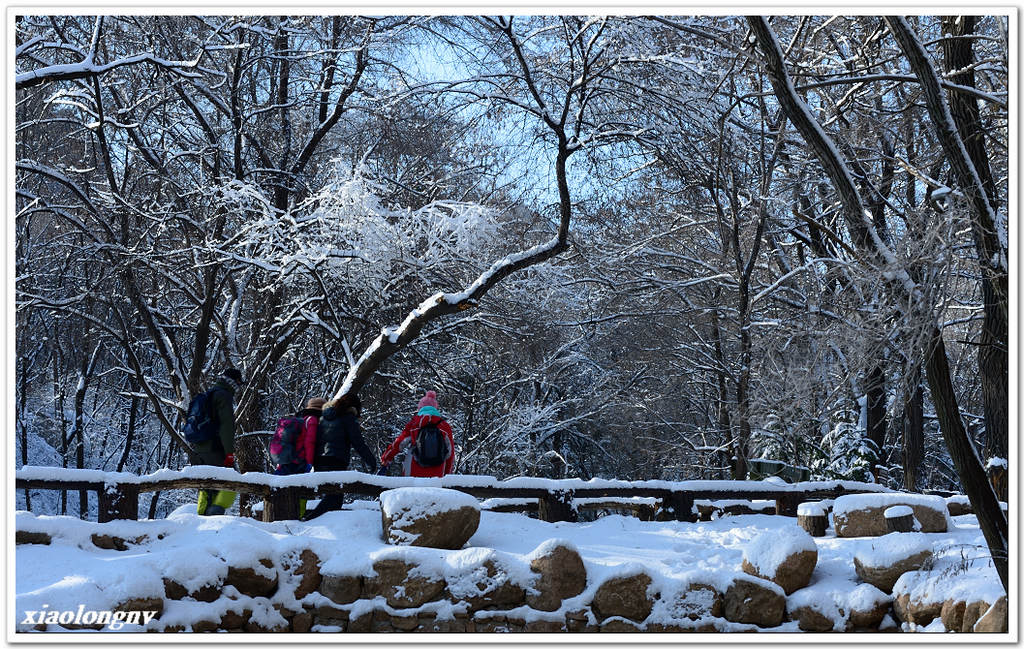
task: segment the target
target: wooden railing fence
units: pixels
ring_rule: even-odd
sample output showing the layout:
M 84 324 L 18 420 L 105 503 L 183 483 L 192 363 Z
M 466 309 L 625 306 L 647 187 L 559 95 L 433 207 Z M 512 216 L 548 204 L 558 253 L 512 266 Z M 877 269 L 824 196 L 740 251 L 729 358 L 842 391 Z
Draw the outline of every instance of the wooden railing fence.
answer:
M 146 476 L 44 467 L 26 467 L 16 472 L 16 489 L 94 491 L 98 494 L 99 522 L 118 520 L 138 520 L 140 493 L 181 489 L 230 490 L 263 498 L 262 520 L 266 522 L 296 519 L 300 500 L 321 497 L 328 494 L 350 494 L 375 497 L 387 489 L 405 486 L 443 487 L 460 491 L 481 499 L 528 499 L 536 501 L 539 519 L 550 522 L 578 520 L 575 499 L 590 499 L 588 507 L 599 506 L 592 499 L 608 499 L 609 507 L 624 507 L 642 512 L 645 508 L 630 507 L 620 499 L 653 498 L 660 504 L 654 508 L 659 520 L 695 521 L 694 500 L 754 499 L 775 501 L 777 515 L 795 516 L 800 502 L 832 499 L 845 494 L 889 491 L 879 485 L 846 481 L 780 484 L 740 481 L 607 481 L 553 480 L 521 478 L 505 481 L 477 476 L 448 475 L 443 478 L 414 478 L 374 476 L 353 471 L 317 473 L 298 476 L 276 476 L 265 474 L 237 474 L 228 469 L 193 467 L 177 472 L 165 470 Z

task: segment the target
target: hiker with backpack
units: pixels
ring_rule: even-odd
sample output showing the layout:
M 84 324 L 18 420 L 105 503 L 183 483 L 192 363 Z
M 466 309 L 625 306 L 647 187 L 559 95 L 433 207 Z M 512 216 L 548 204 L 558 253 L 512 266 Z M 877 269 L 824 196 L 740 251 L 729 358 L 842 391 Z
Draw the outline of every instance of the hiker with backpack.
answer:
M 274 475 L 290 475 L 309 472 L 313 465 L 315 446 L 322 409 L 327 400 L 319 397 L 308 399 L 305 409 L 301 409 L 294 415 L 279 419 L 270 446 L 271 459 L 275 464 Z
M 392 460 L 404 449 L 411 448 L 403 464 L 403 475 L 414 477 L 441 477 L 451 472 L 454 464 L 454 443 L 452 431 L 448 423 L 440 414 L 435 392 L 430 390 L 419 400 L 417 414 L 408 422 L 399 436 L 388 448 L 381 457 L 381 474 L 385 473 Z
M 293 415 L 279 418 L 269 448 L 271 458 L 275 465 L 274 475 L 293 475 L 311 472 L 315 441 L 325 399 L 316 397 L 308 400 L 305 408 L 301 409 Z M 299 519 L 305 515 L 307 499 L 299 499 Z
M 358 419 L 361 414 L 361 404 L 357 395 L 346 394 L 342 398 L 330 401 L 325 404 L 317 432 L 313 465 L 316 472 L 348 470 L 351 456 L 351 449 L 355 449 L 372 474 L 377 471 L 377 462 L 363 438 Z M 327 512 L 341 510 L 344 501 L 342 494 L 326 494 L 317 506 L 301 520 L 311 520 Z
M 234 447 L 235 422 L 234 417 L 233 399 L 243 383 L 241 371 L 229 366 L 208 390 L 197 395 L 190 402 L 183 432 L 184 439 L 191 446 L 197 460 L 194 464 L 235 468 Z M 220 515 L 233 505 L 236 495 L 234 491 L 220 490 L 199 490 L 197 505 L 197 515 Z

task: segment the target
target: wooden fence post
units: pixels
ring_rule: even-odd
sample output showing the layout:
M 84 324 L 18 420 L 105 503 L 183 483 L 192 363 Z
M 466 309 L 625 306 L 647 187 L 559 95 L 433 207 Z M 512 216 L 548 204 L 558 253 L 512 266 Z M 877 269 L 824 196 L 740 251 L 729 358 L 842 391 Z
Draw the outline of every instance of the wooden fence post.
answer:
M 98 490 L 98 521 L 102 523 L 117 520 L 138 520 L 138 505 L 139 489 L 137 485 L 127 484 L 108 485 Z
M 793 517 L 797 516 L 797 510 L 804 497 L 803 493 L 792 493 L 783 495 L 776 499 L 776 514 L 780 515 Z
M 299 516 L 299 491 L 293 487 L 271 489 L 270 493 L 265 497 L 262 522 L 271 522 L 287 520 L 297 520 Z
M 562 521 L 575 522 L 579 519 L 577 513 L 573 508 L 573 491 L 569 490 L 557 491 L 550 492 L 539 500 L 539 505 L 538 516 L 540 520 L 548 522 L 558 522 Z
M 693 511 L 694 503 L 694 499 L 692 494 L 684 492 L 673 492 L 664 498 L 662 506 L 666 517 L 670 520 L 674 520 L 684 522 L 695 522 L 697 518 Z

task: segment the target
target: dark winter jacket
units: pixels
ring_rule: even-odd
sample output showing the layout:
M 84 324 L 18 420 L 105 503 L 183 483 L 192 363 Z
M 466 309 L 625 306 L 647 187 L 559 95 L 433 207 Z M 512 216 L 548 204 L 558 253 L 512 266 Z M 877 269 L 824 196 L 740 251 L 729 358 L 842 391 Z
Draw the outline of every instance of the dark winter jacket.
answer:
M 401 434 L 388 448 L 382 456 L 381 463 L 386 464 L 391 462 L 399 453 L 410 445 L 415 445 L 417 436 L 421 427 L 428 425 L 435 425 L 445 436 L 448 443 L 450 452 L 446 461 L 438 466 L 424 467 L 418 464 L 415 459 L 407 458 L 403 471 L 403 475 L 415 477 L 441 477 L 452 472 L 455 458 L 453 434 L 449 424 L 439 414 L 437 410 L 431 407 L 424 407 L 407 423 Z
M 210 405 L 218 423 L 218 437 L 195 445 L 194 449 L 204 463 L 218 465 L 222 465 L 227 454 L 234 453 L 234 439 L 235 427 L 233 401 L 236 385 L 222 376 L 211 386 Z
M 374 457 L 364 441 L 357 418 L 355 408 L 350 407 L 340 411 L 333 407 L 328 407 L 323 410 L 317 433 L 315 460 L 314 465 L 317 470 L 347 470 L 350 462 L 351 449 L 354 447 L 371 473 L 376 471 L 377 465 Z

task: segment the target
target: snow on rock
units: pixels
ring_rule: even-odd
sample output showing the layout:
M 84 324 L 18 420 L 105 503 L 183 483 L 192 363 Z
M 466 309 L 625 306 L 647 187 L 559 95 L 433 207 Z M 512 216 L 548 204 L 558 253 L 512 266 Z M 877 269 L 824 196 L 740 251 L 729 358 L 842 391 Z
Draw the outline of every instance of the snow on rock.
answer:
M 952 516 L 960 516 L 974 513 L 969 498 L 965 495 L 954 495 L 946 498 L 947 509 L 951 517 Z
M 884 512 L 884 517 L 887 519 L 894 518 L 898 518 L 906 516 L 913 516 L 913 510 L 909 507 L 905 505 L 895 505 L 897 506 L 888 507 Z
M 472 610 L 488 607 L 515 607 L 524 604 L 526 593 L 526 588 L 532 580 L 533 575 L 525 564 L 511 555 L 488 548 L 473 548 L 450 554 L 446 558 L 446 567 L 443 575 L 449 592 L 454 599 L 467 602 Z
M 862 546 L 854 555 L 854 564 L 857 576 L 865 582 L 873 585 L 887 593 L 891 593 L 898 578 L 905 573 L 919 568 L 933 556 L 933 542 L 928 535 L 918 532 L 889 534 Z
M 797 510 L 798 516 L 825 516 L 825 510 L 820 502 L 803 502 L 798 505 Z
M 931 552 L 935 541 L 930 535 L 918 532 L 912 533 L 891 533 L 860 545 L 854 556 L 855 560 L 863 565 L 870 567 L 878 567 L 887 566 L 911 556 L 924 552 Z
M 797 526 L 788 526 L 758 536 L 744 549 L 742 569 L 746 573 L 772 581 L 780 585 L 787 595 L 808 584 L 817 561 L 817 545 L 809 533 Z
M 554 538 L 544 542 L 525 558 L 529 561 L 531 572 L 536 573 L 536 579 L 527 595 L 527 604 L 536 610 L 553 611 L 561 607 L 563 600 L 577 596 L 587 587 L 587 571 L 578 550 L 572 542 L 564 539 Z
M 403 487 L 382 492 L 379 497 L 381 505 L 382 523 L 385 537 L 389 543 L 399 545 L 415 545 L 447 549 L 460 549 L 477 530 L 480 519 L 480 507 L 475 497 L 456 490 L 426 487 Z
M 944 499 L 938 496 L 906 493 L 878 493 L 876 494 L 854 494 L 841 496 L 835 500 L 833 508 L 833 518 L 836 535 L 842 537 L 871 536 L 881 536 L 888 532 L 883 511 L 893 506 L 902 505 L 910 507 L 924 532 L 946 532 L 952 525 Z

